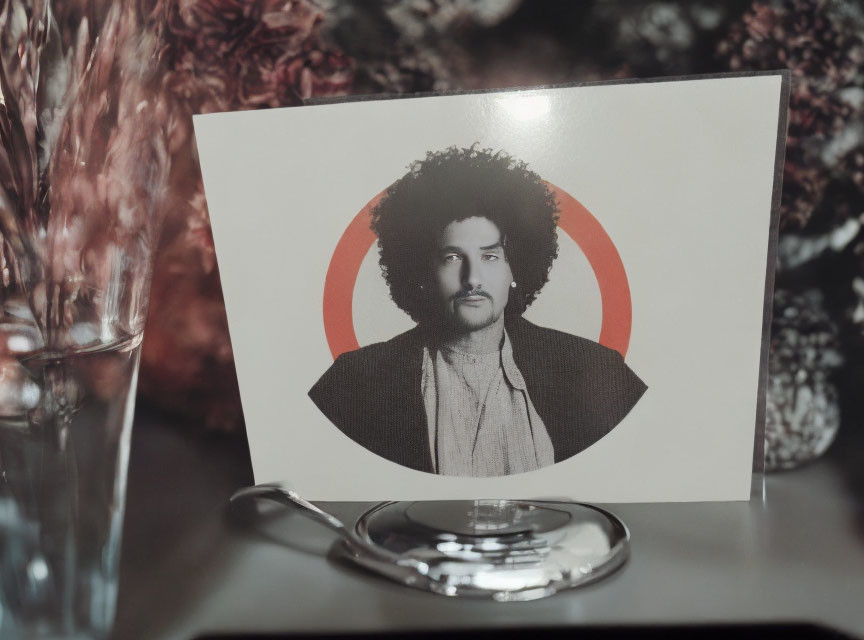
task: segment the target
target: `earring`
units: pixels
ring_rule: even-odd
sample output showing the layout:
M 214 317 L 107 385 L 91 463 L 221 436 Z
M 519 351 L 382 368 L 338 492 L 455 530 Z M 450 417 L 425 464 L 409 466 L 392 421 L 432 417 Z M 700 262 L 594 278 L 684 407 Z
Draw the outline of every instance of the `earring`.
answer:
M 514 281 L 512 281 L 510 285 L 511 288 L 515 288 L 517 287 L 517 283 Z
M 419 287 L 421 291 L 424 290 L 424 285 L 422 284 L 420 285 L 419 286 Z

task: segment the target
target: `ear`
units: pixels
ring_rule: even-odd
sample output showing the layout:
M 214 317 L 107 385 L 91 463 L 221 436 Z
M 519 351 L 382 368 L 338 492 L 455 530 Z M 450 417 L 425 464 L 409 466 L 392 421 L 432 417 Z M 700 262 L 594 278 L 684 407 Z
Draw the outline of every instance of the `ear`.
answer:
M 514 279 L 508 291 L 508 302 L 505 308 L 505 314 L 512 316 L 520 316 L 526 311 L 525 297 L 518 283 Z

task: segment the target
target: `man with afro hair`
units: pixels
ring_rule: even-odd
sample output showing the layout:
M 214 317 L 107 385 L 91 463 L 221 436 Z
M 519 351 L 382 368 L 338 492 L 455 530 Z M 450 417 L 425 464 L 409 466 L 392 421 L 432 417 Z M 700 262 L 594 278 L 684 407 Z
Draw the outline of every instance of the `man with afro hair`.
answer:
M 390 340 L 340 355 L 308 393 L 320 409 L 340 430 L 365 448 L 391 461 L 420 471 L 454 476 L 493 477 L 532 471 L 572 457 L 603 437 L 625 417 L 647 388 L 617 353 L 590 340 L 532 324 L 521 316 L 546 284 L 557 250 L 558 203 L 544 181 L 523 163 L 506 154 L 475 146 L 432 152 L 410 166 L 407 174 L 390 186 L 372 213 L 372 228 L 378 238 L 380 265 L 394 303 L 417 323 L 416 327 Z

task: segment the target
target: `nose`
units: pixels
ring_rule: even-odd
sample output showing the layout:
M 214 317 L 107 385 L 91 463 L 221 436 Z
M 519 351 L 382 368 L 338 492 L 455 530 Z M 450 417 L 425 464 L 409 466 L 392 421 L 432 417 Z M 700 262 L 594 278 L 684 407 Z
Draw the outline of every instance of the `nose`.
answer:
M 482 287 L 482 281 L 480 265 L 479 261 L 469 257 L 467 257 L 463 260 L 462 277 L 462 284 L 465 289 L 471 291 Z

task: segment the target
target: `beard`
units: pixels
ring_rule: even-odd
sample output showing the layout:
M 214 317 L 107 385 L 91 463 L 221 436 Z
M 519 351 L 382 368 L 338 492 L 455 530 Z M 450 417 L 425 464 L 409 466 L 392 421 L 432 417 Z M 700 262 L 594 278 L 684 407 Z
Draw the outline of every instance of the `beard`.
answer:
M 503 313 L 503 309 L 497 311 L 491 298 L 485 295 L 486 300 L 476 305 L 461 302 L 457 299 L 453 301 L 451 309 L 448 314 L 447 324 L 450 329 L 457 333 L 470 333 L 484 329 L 496 323 Z

